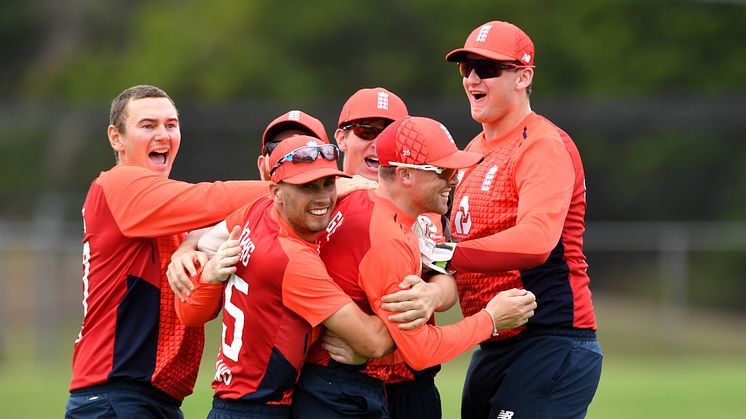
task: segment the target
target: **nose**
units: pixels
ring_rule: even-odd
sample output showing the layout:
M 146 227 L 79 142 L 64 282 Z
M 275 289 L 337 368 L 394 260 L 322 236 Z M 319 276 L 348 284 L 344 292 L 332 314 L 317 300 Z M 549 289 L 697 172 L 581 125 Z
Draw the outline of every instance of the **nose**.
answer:
M 453 176 L 449 179 L 448 178 L 447 184 L 451 187 L 453 188 L 454 187 L 458 184 L 458 171 L 456 171 Z
M 170 134 L 167 128 L 164 124 L 159 124 L 155 133 L 155 138 L 158 140 L 164 139 L 163 140 L 170 138 Z
M 314 197 L 314 201 L 319 204 L 324 204 L 329 202 L 333 203 L 336 199 L 337 195 L 336 186 L 321 188 L 318 192 Z
M 478 84 L 481 80 L 481 79 L 477 74 L 477 72 L 473 69 L 471 69 L 467 75 L 468 76 L 464 77 L 465 81 L 471 84 Z

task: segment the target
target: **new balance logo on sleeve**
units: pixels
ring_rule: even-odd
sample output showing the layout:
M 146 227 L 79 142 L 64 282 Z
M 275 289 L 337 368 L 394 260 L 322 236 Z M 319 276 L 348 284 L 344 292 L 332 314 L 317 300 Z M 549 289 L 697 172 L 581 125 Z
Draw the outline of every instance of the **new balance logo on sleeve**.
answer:
M 496 417 L 496 419 L 509 419 L 513 418 L 514 414 L 514 412 L 513 411 L 501 410 Z

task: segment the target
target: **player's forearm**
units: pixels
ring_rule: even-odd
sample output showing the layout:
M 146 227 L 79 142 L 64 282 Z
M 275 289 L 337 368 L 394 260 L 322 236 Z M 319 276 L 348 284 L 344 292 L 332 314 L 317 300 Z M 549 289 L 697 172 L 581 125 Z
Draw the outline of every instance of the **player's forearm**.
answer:
M 434 286 L 438 288 L 439 292 L 439 300 L 435 308 L 435 312 L 442 312 L 448 310 L 456 303 L 458 294 L 455 279 L 449 275 L 435 273 L 428 276 L 427 281 L 429 286 Z
M 527 269 L 532 268 L 546 261 L 552 251 L 557 244 L 560 234 L 552 231 L 548 231 L 543 223 L 525 223 L 486 237 L 461 242 L 457 245 L 448 267 L 459 272 L 480 272 L 484 273 L 505 271 L 517 269 Z
M 197 281 L 191 296 L 187 297 L 183 303 L 177 298 L 175 304 L 177 315 L 184 325 L 191 326 L 201 326 L 216 317 L 220 310 L 223 288 L 223 284 L 210 284 Z
M 172 261 L 176 259 L 182 255 L 189 252 L 197 250 L 197 244 L 200 238 L 208 229 L 201 229 L 190 232 L 187 236 L 181 243 L 175 252 L 172 254 L 171 259 Z
M 489 313 L 480 312 L 462 320 L 456 324 L 445 326 L 439 326 L 425 325 L 413 330 L 400 330 L 393 324 L 389 323 L 388 328 L 405 362 L 413 369 L 420 370 L 448 361 L 490 337 L 493 330 L 492 320 Z
M 343 340 L 358 354 L 368 358 L 378 358 L 392 352 L 395 348 L 394 343 L 384 323 L 378 317 L 365 314 L 353 301 L 344 306 L 323 322 L 324 326 L 333 332 Z

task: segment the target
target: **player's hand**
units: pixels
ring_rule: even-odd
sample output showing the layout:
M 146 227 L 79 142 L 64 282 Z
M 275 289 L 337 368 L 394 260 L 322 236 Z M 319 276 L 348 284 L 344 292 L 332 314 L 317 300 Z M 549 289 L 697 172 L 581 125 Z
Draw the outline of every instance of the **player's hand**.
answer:
M 336 182 L 337 194 L 338 198 L 341 198 L 357 190 L 367 190 L 377 188 L 378 182 L 370 180 L 360 175 L 355 175 L 350 178 L 339 177 Z
M 178 256 L 175 254 L 168 267 L 166 273 L 170 287 L 180 301 L 184 302 L 186 297 L 190 296 L 194 288 L 191 278 L 197 275 L 199 267 L 204 266 L 207 262 L 209 258 L 204 252 L 193 250 L 181 252 Z
M 439 232 L 437 226 L 425 215 L 420 215 L 411 228 L 417 237 L 421 255 L 421 262 L 427 268 L 445 274 L 454 273 L 447 268 L 448 263 L 452 257 L 456 247 L 456 243 L 445 242 L 443 236 Z
M 231 232 L 227 240 L 219 246 L 214 256 L 206 264 L 201 277 L 200 281 L 214 284 L 226 281 L 236 270 L 236 263 L 238 262 L 241 249 L 239 239 L 241 231 L 240 226 L 235 226 Z
M 407 275 L 399 285 L 400 291 L 383 296 L 381 299 L 383 303 L 381 307 L 385 310 L 398 313 L 387 318 L 390 322 L 398 323 L 399 328 L 405 330 L 417 328 L 428 321 L 441 299 L 442 290 L 439 285 L 427 283 L 419 277 L 415 275 Z
M 493 317 L 497 330 L 504 330 L 518 327 L 526 323 L 530 317 L 532 317 L 537 306 L 535 297 L 532 292 L 522 289 L 510 289 L 499 293 L 488 302 L 486 309 Z
M 366 362 L 367 358 L 359 355 L 344 341 L 328 329 L 325 329 L 320 338 L 322 347 L 325 350 L 329 353 L 331 358 L 337 362 L 349 365 L 360 365 Z

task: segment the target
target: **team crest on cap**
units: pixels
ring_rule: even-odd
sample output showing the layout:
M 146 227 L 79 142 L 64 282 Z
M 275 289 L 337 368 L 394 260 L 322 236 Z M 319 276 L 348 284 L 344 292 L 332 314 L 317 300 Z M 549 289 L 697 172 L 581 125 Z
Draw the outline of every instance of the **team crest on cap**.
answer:
M 389 94 L 386 92 L 378 92 L 377 95 L 377 108 L 380 109 L 384 110 L 388 110 L 389 106 Z
M 306 142 L 306 146 L 319 146 L 319 143 L 313 140 Z
M 300 121 L 301 114 L 300 111 L 296 110 L 293 110 L 288 112 L 288 117 L 287 115 L 288 120 L 299 121 Z
M 485 42 L 490 31 L 492 27 L 492 25 L 488 24 L 484 24 L 480 29 L 476 37 L 476 42 Z

